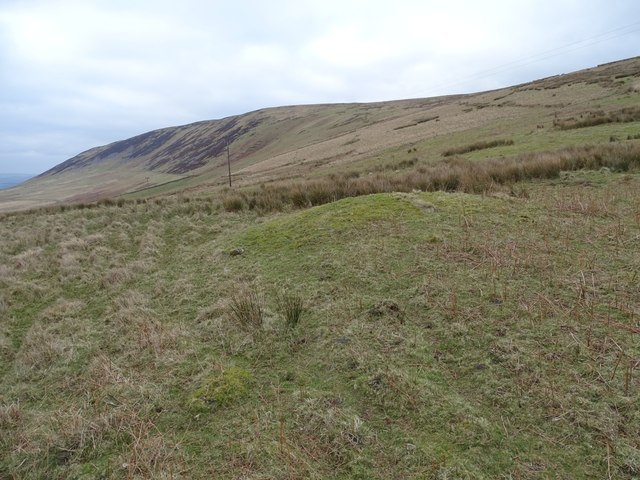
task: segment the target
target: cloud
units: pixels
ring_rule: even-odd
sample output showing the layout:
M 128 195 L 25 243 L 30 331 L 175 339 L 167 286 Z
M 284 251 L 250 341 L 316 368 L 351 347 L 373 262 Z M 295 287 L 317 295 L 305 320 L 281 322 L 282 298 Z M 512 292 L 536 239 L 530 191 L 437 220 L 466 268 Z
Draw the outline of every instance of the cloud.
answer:
M 394 2 L 274 0 L 269 2 L 242 0 L 236 2 L 193 0 L 90 1 L 86 0 L 5 0 L 0 7 L 0 128 L 3 133 L 0 148 L 0 171 L 40 172 L 88 148 L 166 126 L 231 115 L 266 107 L 286 104 L 384 100 L 474 91 L 508 85 L 635 55 L 640 23 L 620 29 L 640 17 L 636 2 L 522 0 L 518 2 L 499 0 L 480 2 L 453 0 L 448 2 L 400 0 Z

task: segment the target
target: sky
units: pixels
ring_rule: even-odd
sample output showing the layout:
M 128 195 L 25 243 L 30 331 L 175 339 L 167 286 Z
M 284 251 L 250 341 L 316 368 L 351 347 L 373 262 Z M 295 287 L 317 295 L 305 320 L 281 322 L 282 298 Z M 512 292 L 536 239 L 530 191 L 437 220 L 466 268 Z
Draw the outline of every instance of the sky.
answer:
M 640 3 L 636 0 L 393 0 L 267 0 L 0 0 L 0 173 L 40 173 L 85 150 L 160 128 L 234 115 L 268 107 L 299 104 L 378 101 L 475 92 L 512 85 L 640 55 Z

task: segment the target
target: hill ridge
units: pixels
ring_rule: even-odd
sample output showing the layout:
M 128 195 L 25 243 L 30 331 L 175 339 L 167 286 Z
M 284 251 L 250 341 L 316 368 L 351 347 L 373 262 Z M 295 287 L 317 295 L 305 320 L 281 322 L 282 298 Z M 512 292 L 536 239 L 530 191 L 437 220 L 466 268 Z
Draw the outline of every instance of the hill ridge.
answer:
M 170 184 L 174 190 L 201 185 L 213 186 L 227 183 L 226 149 L 229 144 L 232 173 L 240 185 L 354 169 L 363 172 L 376 168 L 393 158 L 410 160 L 414 157 L 428 162 L 439 158 L 441 151 L 464 142 L 485 141 L 500 136 L 513 135 L 517 141 L 516 147 L 496 150 L 496 154 L 508 154 L 518 149 L 527 151 L 582 142 L 578 135 L 561 135 L 555 130 L 554 119 L 584 115 L 596 110 L 608 110 L 625 103 L 633 104 L 640 89 L 640 56 L 574 72 L 557 75 L 510 87 L 478 93 L 364 103 L 351 103 L 300 105 L 263 108 L 242 114 L 158 129 L 87 150 L 50 169 L 11 192 L 0 192 L 0 210 L 79 201 L 92 201 Z M 592 138 L 598 142 L 626 133 L 626 129 L 601 128 Z

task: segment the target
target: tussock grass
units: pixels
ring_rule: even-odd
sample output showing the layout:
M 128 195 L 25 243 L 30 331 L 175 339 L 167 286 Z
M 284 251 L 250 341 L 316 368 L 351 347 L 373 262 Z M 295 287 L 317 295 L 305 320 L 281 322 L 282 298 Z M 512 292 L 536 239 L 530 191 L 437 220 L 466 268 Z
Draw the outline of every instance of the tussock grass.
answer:
M 7 311 L 9 307 L 7 300 L 3 297 L 5 296 L 0 296 L 0 314 L 5 314 Z
M 61 277 L 66 280 L 71 279 L 77 279 L 81 278 L 82 274 L 82 269 L 78 255 L 74 253 L 63 253 L 59 260 L 59 270 Z
M 577 117 L 573 117 L 560 119 L 556 118 L 553 125 L 560 130 L 567 130 L 590 127 L 600 125 L 612 123 L 627 123 L 640 121 L 640 107 L 628 107 L 607 112 L 602 110 L 585 112 Z
M 160 316 L 151 306 L 147 295 L 135 290 L 128 290 L 115 299 L 109 310 L 110 314 L 109 320 L 119 334 L 126 336 L 132 341 L 131 348 L 131 354 L 150 352 L 156 360 L 164 354 L 177 347 L 181 332 L 180 327 L 168 325 L 161 321 Z
M 72 353 L 71 348 L 71 339 L 60 333 L 56 325 L 46 326 L 43 324 L 39 323 L 32 326 L 26 334 L 22 343 L 20 351 L 16 357 L 17 362 L 28 370 L 37 371 L 44 371 L 54 363 L 60 360 L 65 361 L 70 359 Z
M 461 155 L 467 153 L 480 150 L 494 148 L 500 146 L 506 146 L 513 145 L 514 141 L 510 139 L 496 139 L 498 140 L 487 141 L 483 141 L 459 147 L 451 148 L 446 150 L 441 154 L 445 157 L 457 155 Z
M 245 200 L 238 196 L 229 196 L 224 198 L 222 203 L 225 210 L 231 212 L 235 212 L 240 211 L 244 208 L 245 204 Z
M 75 236 L 60 243 L 60 247 L 65 250 L 70 251 L 84 251 L 88 245 L 87 241 L 83 237 Z
M 8 403 L 10 404 L 0 405 L 0 431 L 14 429 L 20 426 L 23 417 L 23 413 L 18 403 Z
M 62 321 L 71 316 L 78 314 L 86 304 L 81 301 L 70 301 L 63 298 L 59 298 L 54 303 L 43 309 L 38 318 L 45 324 Z
M 142 255 L 146 257 L 153 257 L 157 256 L 163 245 L 162 239 L 158 235 L 159 225 L 155 222 L 147 227 L 147 229 L 141 239 L 139 248 Z
M 104 287 L 115 286 L 126 282 L 130 280 L 133 276 L 131 270 L 127 267 L 115 267 L 112 268 L 104 274 L 101 281 L 101 285 Z
M 304 299 L 301 295 L 290 291 L 285 291 L 277 295 L 276 300 L 278 308 L 285 320 L 285 325 L 289 328 L 295 328 L 299 323 L 306 308 Z
M 262 212 L 281 211 L 289 207 L 302 208 L 325 204 L 343 198 L 389 192 L 436 191 L 458 191 L 470 193 L 488 193 L 497 186 L 530 180 L 556 178 L 564 171 L 595 170 L 605 167 L 617 171 L 636 169 L 640 166 L 640 144 L 614 144 L 565 148 L 552 152 L 532 153 L 477 162 L 458 157 L 453 157 L 432 165 L 420 165 L 412 172 L 400 175 L 378 174 L 355 178 L 318 180 L 269 186 L 264 186 L 260 189 L 227 193 L 223 203 L 233 200 L 233 211 L 247 209 Z
M 31 249 L 14 256 L 14 265 L 16 269 L 21 270 L 28 270 L 36 268 L 42 263 L 42 249 L 39 247 Z
M 264 321 L 264 311 L 263 302 L 258 293 L 252 289 L 243 289 L 232 296 L 229 305 L 229 316 L 235 324 L 252 333 L 257 333 L 261 331 Z
M 5 284 L 10 282 L 14 277 L 14 269 L 5 264 L 0 264 L 0 282 L 5 283 Z
M 104 352 L 98 352 L 92 359 L 88 367 L 88 385 L 96 392 L 103 392 L 109 387 L 116 385 L 128 386 L 132 386 L 132 380 L 126 376 L 122 369 Z

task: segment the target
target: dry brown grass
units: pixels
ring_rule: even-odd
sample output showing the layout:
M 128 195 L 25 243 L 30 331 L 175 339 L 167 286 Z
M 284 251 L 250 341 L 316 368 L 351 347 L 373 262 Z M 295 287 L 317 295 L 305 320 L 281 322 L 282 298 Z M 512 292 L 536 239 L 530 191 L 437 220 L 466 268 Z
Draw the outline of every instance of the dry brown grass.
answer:
M 148 352 L 152 354 L 154 359 L 158 359 L 171 350 L 177 347 L 181 332 L 179 328 L 167 325 L 158 313 L 151 308 L 147 296 L 136 291 L 130 290 L 116 298 L 111 308 L 110 319 L 116 330 L 122 334 L 122 338 L 128 338 L 130 342 L 122 344 L 118 347 L 133 358 L 141 352 Z
M 101 286 L 105 288 L 112 286 L 117 286 L 124 283 L 129 281 L 133 278 L 133 274 L 128 267 L 114 267 L 107 271 L 103 276 L 101 280 Z
M 183 458 L 180 445 L 172 442 L 163 434 L 157 428 L 151 421 L 135 423 L 129 426 L 128 433 L 133 440 L 129 451 L 122 459 L 122 468 L 126 470 L 128 478 L 149 478 L 168 479 L 181 478 L 185 469 L 185 462 Z
M 0 315 L 4 315 L 7 312 L 8 308 L 8 303 L 4 296 L 0 295 Z
M 473 152 L 474 151 L 492 148 L 500 146 L 506 146 L 513 145 L 514 141 L 510 139 L 507 140 L 503 139 L 498 139 L 500 140 L 484 141 L 478 142 L 471 144 L 459 147 L 451 148 L 446 150 L 441 154 L 445 157 Z
M 132 381 L 128 378 L 120 367 L 104 352 L 98 352 L 91 361 L 88 368 L 89 376 L 88 384 L 92 390 L 99 392 L 103 391 L 108 387 L 114 385 L 121 385 L 128 386 L 132 385 Z
M 2 283 L 6 284 L 13 280 L 15 276 L 13 268 L 12 268 L 5 264 L 0 264 L 0 283 Z
M 88 245 L 87 239 L 83 238 L 79 236 L 75 236 L 60 243 L 61 250 L 70 251 L 82 251 L 86 249 Z
M 13 357 L 14 352 L 14 348 L 10 339 L 4 329 L 0 329 L 0 361 L 5 362 L 5 364 L 9 364 Z
M 183 460 L 179 445 L 168 441 L 156 426 L 153 418 L 149 418 L 141 411 L 120 406 L 107 411 L 95 411 L 89 405 L 82 409 L 54 411 L 47 421 L 47 430 L 43 433 L 46 451 L 40 453 L 47 456 L 52 463 L 63 466 L 89 458 L 98 450 L 118 442 L 127 442 L 130 446 L 122 455 L 111 460 L 112 468 L 117 473 L 117 478 L 176 478 L 184 468 Z
M 18 403 L 10 403 L 8 404 L 0 405 L 0 432 L 9 430 L 18 427 L 21 423 L 23 419 L 23 412 Z
M 31 326 L 24 338 L 20 350 L 16 356 L 16 360 L 24 367 L 28 370 L 34 370 L 36 371 L 45 370 L 58 361 L 62 359 L 68 360 L 71 358 L 73 346 L 72 340 L 66 335 L 61 335 L 60 331 L 57 325 L 46 326 L 38 323 Z
M 140 241 L 140 251 L 143 257 L 156 257 L 163 244 L 162 239 L 158 236 L 159 225 L 155 222 L 150 222 L 147 228 Z
M 37 268 L 43 262 L 42 257 L 42 249 L 38 247 L 36 248 L 30 249 L 15 256 L 13 258 L 14 265 L 16 269 L 21 270 L 32 270 Z
M 554 126 L 562 130 L 566 130 L 589 127 L 611 123 L 628 123 L 640 120 L 640 107 L 629 107 L 607 112 L 602 110 L 585 112 L 576 117 L 563 118 L 554 120 Z
M 380 173 L 366 176 L 329 179 L 277 184 L 256 189 L 237 192 L 228 192 L 222 201 L 224 206 L 233 205 L 232 211 L 247 209 L 265 212 L 282 210 L 288 208 L 303 208 L 328 203 L 342 198 L 360 196 L 374 193 L 424 191 L 460 191 L 470 193 L 484 193 L 492 191 L 496 186 L 534 179 L 546 179 L 558 177 L 561 172 L 584 169 L 595 170 L 606 167 L 616 171 L 625 171 L 640 167 L 640 145 L 632 143 L 564 148 L 558 151 L 526 154 L 513 157 L 499 158 L 478 162 L 459 157 L 451 157 L 437 164 L 418 166 L 412 173 L 397 175 Z
M 47 307 L 40 313 L 39 318 L 44 324 L 48 324 L 56 322 L 63 321 L 67 318 L 75 315 L 86 305 L 81 301 L 70 301 L 60 297 L 57 301 Z

